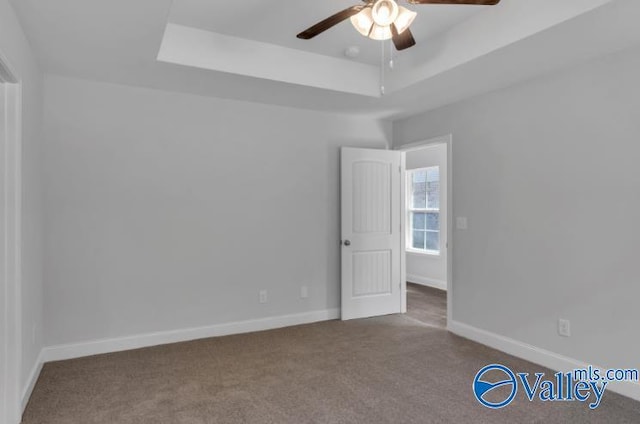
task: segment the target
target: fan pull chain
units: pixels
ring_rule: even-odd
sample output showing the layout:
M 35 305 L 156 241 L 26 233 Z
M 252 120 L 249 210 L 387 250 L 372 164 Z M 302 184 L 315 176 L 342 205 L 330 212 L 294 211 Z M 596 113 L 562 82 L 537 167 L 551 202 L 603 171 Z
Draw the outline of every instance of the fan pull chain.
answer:
M 392 42 L 390 40 L 389 45 L 389 55 L 390 53 L 389 68 L 392 72 L 393 70 L 395 65 L 394 60 L 394 46 Z
M 385 96 L 385 69 L 386 65 L 385 60 L 385 48 L 384 41 L 382 41 L 381 44 L 381 63 L 380 86 L 380 90 L 381 96 Z

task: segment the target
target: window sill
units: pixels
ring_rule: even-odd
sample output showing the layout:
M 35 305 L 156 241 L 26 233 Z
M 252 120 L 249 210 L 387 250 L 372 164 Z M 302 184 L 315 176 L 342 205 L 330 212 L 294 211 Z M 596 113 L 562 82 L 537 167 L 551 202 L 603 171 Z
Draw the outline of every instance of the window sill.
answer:
M 412 249 L 408 249 L 407 247 L 406 252 L 406 253 L 411 255 L 424 257 L 425 256 L 429 257 L 438 258 L 441 256 L 441 252 L 431 251 L 418 250 Z

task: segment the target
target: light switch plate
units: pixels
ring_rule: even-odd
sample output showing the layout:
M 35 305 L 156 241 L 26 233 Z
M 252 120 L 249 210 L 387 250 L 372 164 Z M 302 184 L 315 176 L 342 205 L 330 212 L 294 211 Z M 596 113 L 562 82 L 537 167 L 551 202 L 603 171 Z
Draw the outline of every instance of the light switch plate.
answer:
M 468 219 L 465 217 L 457 217 L 456 220 L 456 226 L 458 230 L 467 230 L 468 228 Z

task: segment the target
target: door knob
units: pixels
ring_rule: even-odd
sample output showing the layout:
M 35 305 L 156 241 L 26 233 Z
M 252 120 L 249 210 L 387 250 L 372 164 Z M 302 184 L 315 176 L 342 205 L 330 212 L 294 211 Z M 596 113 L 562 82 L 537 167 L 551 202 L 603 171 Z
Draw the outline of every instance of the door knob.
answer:
M 344 243 L 344 245 L 348 247 L 348 246 L 352 245 L 351 244 L 350 240 L 345 240 Z

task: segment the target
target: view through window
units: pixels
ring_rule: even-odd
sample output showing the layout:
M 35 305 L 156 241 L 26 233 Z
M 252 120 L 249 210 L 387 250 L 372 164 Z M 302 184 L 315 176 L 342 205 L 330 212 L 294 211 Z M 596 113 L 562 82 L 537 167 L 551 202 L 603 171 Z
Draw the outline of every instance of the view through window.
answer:
M 422 169 L 411 170 L 408 174 L 408 182 L 409 194 L 408 198 L 409 226 L 408 249 L 425 253 L 434 254 L 440 254 L 440 167 L 430 167 Z

